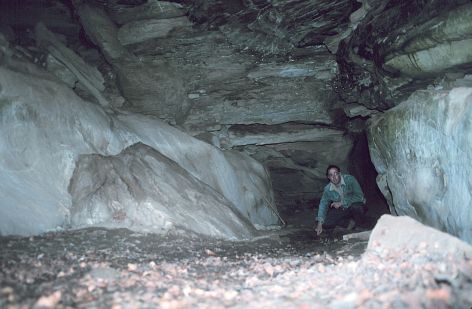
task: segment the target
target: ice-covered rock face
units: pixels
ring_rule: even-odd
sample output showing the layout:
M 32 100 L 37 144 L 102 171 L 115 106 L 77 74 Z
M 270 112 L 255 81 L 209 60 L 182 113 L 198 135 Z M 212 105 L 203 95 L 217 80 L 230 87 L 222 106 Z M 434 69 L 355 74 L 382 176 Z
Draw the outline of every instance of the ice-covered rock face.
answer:
M 417 91 L 406 101 L 378 117 L 373 119 L 369 127 L 369 142 L 372 160 L 379 174 L 378 178 L 379 186 L 389 198 L 389 204 L 393 214 L 410 216 L 424 223 L 457 236 L 465 241 L 472 242 L 472 230 L 469 225 L 472 220 L 471 203 L 472 199 L 470 163 L 472 159 L 472 128 L 471 124 L 472 110 L 472 80 L 456 82 L 465 85 L 447 90 L 440 88 Z
M 263 167 L 251 158 L 235 153 L 226 154 L 214 147 L 196 139 L 152 117 L 130 114 L 108 114 L 100 107 L 80 99 L 64 84 L 57 81 L 54 77 L 30 64 L 8 60 L 0 69 L 0 163 L 1 171 L 0 190 L 2 197 L 0 204 L 0 234 L 36 234 L 67 225 L 72 214 L 75 222 L 81 226 L 100 223 L 93 216 L 94 212 L 105 213 L 99 208 L 103 203 L 113 205 L 116 195 L 101 194 L 98 198 L 91 197 L 86 204 L 87 211 L 71 211 L 72 204 L 79 208 L 81 204 L 72 199 L 68 189 L 79 155 L 91 155 L 114 156 L 125 148 L 137 142 L 143 142 L 159 151 L 162 155 L 153 154 L 155 160 L 161 158 L 163 162 L 173 161 L 172 166 L 180 166 L 178 173 L 171 169 L 161 176 L 176 186 L 183 174 L 188 175 L 191 191 L 185 198 L 180 200 L 181 207 L 190 206 L 195 198 L 202 197 L 215 200 L 206 207 L 223 208 L 205 215 L 211 216 L 193 224 L 186 224 L 187 229 L 224 238 L 238 238 L 251 236 L 252 224 L 265 226 L 278 224 L 277 212 L 272 208 L 273 199 L 269 180 Z M 151 185 L 145 182 L 154 182 L 157 178 L 150 170 L 148 176 L 135 180 L 143 182 L 142 188 L 146 189 L 152 204 L 170 205 L 175 191 L 170 190 L 159 195 L 152 195 L 150 191 Z M 147 228 L 148 219 L 146 211 L 126 208 L 133 219 L 133 229 Z M 121 168 L 130 168 L 128 174 L 136 173 L 138 178 L 140 171 L 124 164 Z M 171 219 L 151 222 L 164 224 L 163 230 Z M 200 224 L 205 224 L 206 220 L 215 223 L 204 229 Z M 176 212 L 175 225 L 183 222 Z M 97 184 L 91 180 L 86 185 L 93 186 Z M 125 162 L 139 162 L 136 158 Z M 108 192 L 105 185 L 102 192 Z M 142 196 L 135 196 L 138 202 Z M 115 187 L 115 193 L 121 190 Z M 233 211 L 224 211 L 230 207 Z
M 0 234 L 37 234 L 62 225 L 66 222 L 70 206 L 70 197 L 67 191 L 67 185 L 75 167 L 75 160 L 78 154 L 87 153 L 100 153 L 104 154 L 117 152 L 131 141 L 112 132 L 110 119 L 103 110 L 92 104 L 83 101 L 64 85 L 57 82 L 54 77 L 28 64 L 17 63 L 17 68 L 0 67 L 0 160 L 1 172 L 0 190 L 2 194 L 0 212 Z

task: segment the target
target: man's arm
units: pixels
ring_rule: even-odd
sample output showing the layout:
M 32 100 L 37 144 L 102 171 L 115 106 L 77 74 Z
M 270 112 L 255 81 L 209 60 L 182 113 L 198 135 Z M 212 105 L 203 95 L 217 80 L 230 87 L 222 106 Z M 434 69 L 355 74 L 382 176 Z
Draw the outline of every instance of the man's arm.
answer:
M 325 188 L 323 192 L 323 194 L 319 204 L 317 219 L 318 222 L 316 227 L 315 230 L 318 236 L 322 231 L 322 226 L 326 217 L 329 202 L 330 202 L 327 197 L 326 188 Z

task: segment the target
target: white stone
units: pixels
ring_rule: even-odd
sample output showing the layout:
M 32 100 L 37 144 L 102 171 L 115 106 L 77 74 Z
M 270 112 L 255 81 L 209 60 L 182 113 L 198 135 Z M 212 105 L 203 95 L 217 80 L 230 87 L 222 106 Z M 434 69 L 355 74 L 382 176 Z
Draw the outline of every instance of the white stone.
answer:
M 351 118 L 353 117 L 360 116 L 365 117 L 374 114 L 378 113 L 378 111 L 369 109 L 364 106 L 353 103 L 354 104 L 346 104 L 343 109 L 346 115 Z
M 406 250 L 426 250 L 431 253 L 436 252 L 447 254 L 461 255 L 469 259 L 472 258 L 472 247 L 468 244 L 452 236 L 422 224 L 414 219 L 404 216 L 397 217 L 389 215 L 383 215 L 378 221 L 375 227 L 372 231 L 368 242 L 367 251 L 394 250 L 392 251 L 403 252 Z

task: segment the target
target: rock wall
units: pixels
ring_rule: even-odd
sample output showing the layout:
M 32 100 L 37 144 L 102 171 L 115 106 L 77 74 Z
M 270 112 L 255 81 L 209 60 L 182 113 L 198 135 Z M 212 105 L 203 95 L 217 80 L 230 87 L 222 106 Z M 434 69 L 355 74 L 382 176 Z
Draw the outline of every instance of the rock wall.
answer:
M 338 78 L 338 92 L 345 102 L 354 102 L 370 109 L 386 110 L 405 100 L 415 90 L 424 88 L 447 73 L 462 74 L 472 61 L 467 46 L 471 46 L 470 37 L 472 4 L 466 0 L 397 1 L 373 0 L 363 2 L 363 7 L 367 8 L 367 13 L 356 26 L 352 33 L 342 43 L 337 53 L 337 60 L 340 70 Z
M 472 171 L 470 167 L 472 156 L 472 79 L 470 78 L 448 84 L 417 91 L 404 102 L 371 120 L 368 130 L 370 153 L 374 164 L 379 174 L 378 179 L 379 187 L 387 198 L 392 213 L 398 215 L 407 215 L 419 221 L 456 236 L 468 242 L 472 242 L 472 210 Z
M 246 196 L 251 203 L 238 202 L 239 208 L 255 224 L 267 225 L 266 218 L 273 218 L 275 212 L 267 207 L 251 207 L 252 203 L 263 205 L 258 196 L 250 197 L 252 183 L 241 185 L 238 179 L 248 177 L 264 188 L 274 187 L 276 201 L 266 199 L 280 210 L 314 206 L 326 182 L 325 169 L 328 164 L 337 164 L 344 170 L 362 177 L 362 167 L 353 168 L 352 158 L 353 146 L 359 145 L 351 129 L 377 111 L 375 106 L 359 106 L 357 98 L 346 103 L 339 99 L 338 79 L 339 71 L 338 51 L 346 51 L 344 42 L 355 28 L 378 12 L 385 0 L 356 2 L 344 0 L 294 2 L 290 0 L 274 2 L 229 0 L 224 2 L 211 0 L 169 2 L 153 0 L 139 1 L 71 1 L 61 7 L 68 12 L 59 19 L 63 25 L 73 24 L 81 33 L 60 31 L 50 21 L 39 18 L 33 23 L 23 18 L 18 20 L 5 19 L 6 23 L 0 22 L 1 31 L 9 34 L 8 41 L 28 59 L 41 65 L 58 76 L 86 101 L 97 102 L 109 111 L 117 111 L 119 122 L 133 129 L 144 143 L 161 145 L 159 151 L 175 160 L 194 175 L 198 175 L 234 201 L 240 201 L 239 196 Z M 235 171 L 226 174 L 224 179 L 204 170 L 204 164 L 195 169 L 182 154 L 193 153 L 194 141 L 165 144 L 159 141 L 174 136 L 167 127 L 158 133 L 142 124 L 156 117 L 220 149 L 226 153 L 196 149 L 197 153 L 221 165 L 221 169 Z M 60 0 L 48 0 L 43 2 L 0 3 L 2 14 L 33 11 L 45 16 L 56 14 Z M 268 167 L 272 185 L 259 165 L 245 159 L 247 153 Z M 256 177 L 238 168 L 238 164 L 257 171 Z M 227 149 L 242 152 L 239 156 L 229 155 Z M 353 162 L 368 161 L 367 157 L 361 156 Z M 146 114 L 152 118 L 140 117 L 135 114 Z M 233 161 L 227 162 L 227 156 L 233 156 Z
M 251 235 L 251 224 L 265 226 L 279 224 L 279 219 L 272 206 L 273 198 L 269 180 L 263 167 L 253 159 L 238 153 L 224 152 L 152 117 L 130 113 L 117 113 L 83 100 L 76 96 L 72 90 L 54 76 L 32 64 L 5 58 L 0 70 L 0 184 L 0 234 L 15 234 L 28 235 L 41 233 L 55 228 L 68 227 L 72 207 L 80 208 L 80 200 L 69 194 L 68 186 L 80 155 L 114 156 L 130 145 L 141 142 L 153 148 L 182 170 L 181 174 L 191 175 L 193 194 L 188 194 L 187 205 L 199 206 L 191 200 L 208 191 L 214 192 L 207 198 L 214 197 L 214 207 L 220 206 L 231 211 L 200 211 L 194 218 L 210 216 L 210 220 L 222 222 L 205 229 L 200 226 L 206 220 L 194 221 L 185 225 L 188 229 L 220 237 L 239 238 Z M 99 210 L 105 198 L 112 206 L 116 195 L 94 176 L 86 186 L 96 186 L 111 194 L 89 199 L 87 203 L 88 210 L 96 208 L 98 213 L 107 213 Z M 76 226 L 96 225 L 97 221 L 93 216 L 94 211 L 84 211 Z M 146 175 L 138 170 L 136 180 L 144 188 L 150 188 L 157 177 Z M 159 197 L 169 203 L 178 202 L 174 191 L 168 190 Z M 162 176 L 177 183 L 179 173 L 169 171 Z M 237 232 L 235 228 L 223 229 L 224 221 L 229 228 L 232 219 L 240 221 L 236 225 L 244 230 Z M 146 212 L 137 212 L 146 223 Z M 133 228 L 140 230 L 144 226 L 136 223 Z M 136 171 L 125 164 L 121 169 Z M 159 203 L 150 203 L 159 210 Z M 118 176 L 116 182 L 123 178 Z

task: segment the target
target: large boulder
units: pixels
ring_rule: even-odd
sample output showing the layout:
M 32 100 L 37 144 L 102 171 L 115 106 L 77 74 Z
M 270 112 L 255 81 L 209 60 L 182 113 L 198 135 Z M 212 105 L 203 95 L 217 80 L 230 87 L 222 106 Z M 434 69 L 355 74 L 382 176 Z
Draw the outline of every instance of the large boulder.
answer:
M 137 231 L 165 232 L 175 226 L 210 236 L 235 239 L 250 238 L 255 230 L 247 218 L 243 217 L 221 193 L 200 181 L 176 163 L 156 150 L 140 142 L 127 148 L 115 156 L 103 156 L 96 154 L 80 156 L 69 187 L 72 196 L 71 223 L 73 227 L 99 226 L 112 227 L 126 227 Z
M 446 86 L 417 91 L 406 101 L 372 120 L 368 129 L 370 154 L 378 174 L 379 187 L 387 198 L 392 214 L 407 215 L 421 222 L 456 236 L 465 241 L 472 242 L 472 230 L 469 225 L 472 220 L 471 203 L 472 197 L 471 188 L 472 170 L 469 165 L 472 158 L 472 128 L 470 120 L 472 116 L 472 80 L 458 80 L 447 88 Z

